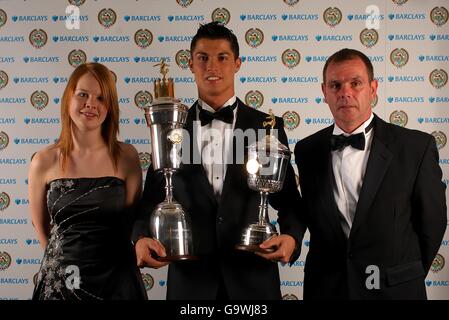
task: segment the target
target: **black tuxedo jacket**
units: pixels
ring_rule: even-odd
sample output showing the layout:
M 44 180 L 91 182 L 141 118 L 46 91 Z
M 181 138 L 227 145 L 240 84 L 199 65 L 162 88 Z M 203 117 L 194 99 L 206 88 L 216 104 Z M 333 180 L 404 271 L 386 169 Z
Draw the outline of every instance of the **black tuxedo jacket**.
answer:
M 247 184 L 246 159 L 247 147 L 254 139 L 245 141 L 245 162 L 228 164 L 220 200 L 216 198 L 201 163 L 193 164 L 185 163 L 173 178 L 175 199 L 181 204 L 191 218 L 195 254 L 199 256 L 199 261 L 183 261 L 169 264 L 167 295 L 167 299 L 216 299 L 219 282 L 223 283 L 230 299 L 281 299 L 278 265 L 254 254 L 235 250 L 234 246 L 240 242 L 243 230 L 248 224 L 257 222 L 260 198 L 259 193 L 250 190 Z M 269 196 L 270 205 L 278 211 L 278 222 L 281 233 L 288 234 L 299 239 L 299 221 L 297 211 L 299 196 L 293 169 L 289 163 L 282 192 Z M 142 202 L 139 210 L 142 214 L 141 221 L 137 221 L 133 233 L 135 238 L 141 234 L 149 235 L 148 224 L 150 214 L 156 205 L 165 199 L 163 175 L 149 168 L 147 175 Z M 245 105 L 237 99 L 236 121 L 234 130 L 263 129 L 263 123 L 268 115 Z M 189 109 L 186 128 L 191 138 L 188 146 L 183 145 L 183 152 L 189 147 L 191 158 L 198 148 L 196 138 L 192 134 L 194 121 L 197 114 L 197 103 Z M 276 128 L 278 132 L 278 138 L 284 145 L 289 146 L 281 118 L 276 118 Z M 291 260 L 297 260 L 299 251 Z
M 426 299 L 424 280 L 439 247 L 446 228 L 446 212 L 445 185 L 441 182 L 442 172 L 439 166 L 435 140 L 431 135 L 389 124 L 375 116 L 373 141 L 350 235 L 348 240 L 341 227 L 340 216 L 333 194 L 333 174 L 331 163 L 330 137 L 333 131 L 333 126 L 328 127 L 298 142 L 295 148 L 295 160 L 298 166 L 303 208 L 300 212 L 303 223 L 303 233 L 306 227 L 310 230 L 310 245 L 305 266 L 304 299 Z M 370 265 L 379 267 L 380 289 L 367 289 L 366 282 L 373 283 L 368 277 L 374 274 Z

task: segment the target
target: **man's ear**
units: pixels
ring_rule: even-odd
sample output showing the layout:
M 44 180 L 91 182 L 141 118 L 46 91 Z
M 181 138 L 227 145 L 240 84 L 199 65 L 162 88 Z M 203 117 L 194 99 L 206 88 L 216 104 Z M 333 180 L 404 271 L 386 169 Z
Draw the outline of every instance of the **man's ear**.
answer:
M 193 68 L 193 62 L 192 58 L 189 58 L 188 64 L 191 72 L 194 73 Z
M 327 103 L 326 94 L 326 89 L 324 81 L 321 85 L 322 92 L 324 97 L 324 102 Z
M 237 73 L 239 70 L 241 66 L 241 64 L 242 62 L 240 57 L 238 57 L 235 61 L 236 65 L 235 69 L 235 73 Z

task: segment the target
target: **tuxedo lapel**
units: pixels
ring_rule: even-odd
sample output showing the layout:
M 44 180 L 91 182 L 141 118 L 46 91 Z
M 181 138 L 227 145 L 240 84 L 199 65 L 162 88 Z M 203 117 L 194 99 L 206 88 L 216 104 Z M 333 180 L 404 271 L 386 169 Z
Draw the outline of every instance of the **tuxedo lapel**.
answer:
M 228 156 L 226 172 L 221 197 L 222 200 L 225 194 L 226 195 L 230 188 L 232 184 L 232 180 L 242 174 L 242 172 L 245 172 L 245 165 L 247 158 L 247 143 L 245 140 L 243 153 L 244 155 L 243 163 L 237 163 L 239 151 L 237 148 L 234 138 L 232 138 L 232 143 L 230 147 L 232 151 L 232 163 Z M 250 118 L 245 109 L 249 107 L 245 105 L 237 98 L 237 102 L 236 119 L 234 127 L 234 131 L 237 129 L 244 131 L 250 128 L 255 128 L 252 123 Z
M 316 170 L 314 171 L 317 175 L 315 181 L 324 184 L 319 186 L 322 191 L 323 199 L 318 201 L 321 207 L 320 212 L 324 212 L 327 216 L 326 221 L 328 221 L 336 235 L 336 237 L 344 241 L 345 237 L 343 230 L 341 226 L 340 215 L 335 199 L 333 190 L 334 180 L 332 165 L 332 156 L 330 146 L 330 140 L 334 126 L 330 126 L 323 134 L 322 139 L 319 143 L 321 147 L 318 150 L 318 154 L 313 157 L 316 159 Z
M 393 158 L 393 153 L 388 149 L 389 145 L 392 141 L 392 137 L 390 135 L 389 129 L 379 117 L 375 116 L 374 136 L 362 186 L 357 205 L 354 219 L 350 234 L 350 238 L 354 234 L 363 222 L 367 215 L 370 207 L 375 197 L 387 170 Z
M 183 170 L 190 175 L 198 178 L 197 182 L 199 183 L 200 188 L 208 197 L 214 204 L 218 203 L 214 194 L 213 188 L 208 179 L 201 161 L 201 157 L 200 148 L 197 142 L 198 141 L 196 135 L 193 134 L 194 130 L 193 129 L 196 124 L 193 122 L 197 120 L 197 101 L 189 110 L 188 114 L 185 128 L 190 138 L 189 145 L 188 145 L 190 153 L 190 163 L 187 165 L 183 165 L 182 170 Z

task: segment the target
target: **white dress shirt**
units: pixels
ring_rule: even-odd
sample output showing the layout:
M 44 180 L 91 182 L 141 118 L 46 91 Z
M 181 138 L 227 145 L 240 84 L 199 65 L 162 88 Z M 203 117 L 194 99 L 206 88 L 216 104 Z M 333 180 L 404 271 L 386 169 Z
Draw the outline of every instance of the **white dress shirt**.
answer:
M 235 125 L 237 108 L 234 108 L 234 117 L 232 125 L 219 120 L 213 119 L 208 125 L 202 126 L 200 121 L 196 121 L 197 131 L 197 140 L 201 155 L 202 164 L 203 166 L 209 181 L 213 188 L 216 197 L 218 200 L 221 195 L 227 167 L 229 151 L 231 146 L 233 131 Z M 199 106 L 205 110 L 212 112 L 217 112 L 206 103 L 200 99 L 198 99 Z M 236 101 L 236 96 L 232 96 L 219 110 L 224 107 L 233 105 Z M 199 109 L 197 109 L 197 119 L 199 119 Z
M 366 134 L 365 128 L 369 126 L 374 116 L 372 113 L 371 117 L 351 134 L 365 133 L 365 150 L 360 150 L 349 146 L 339 150 L 332 151 L 332 165 L 334 177 L 333 193 L 341 218 L 341 224 L 347 239 L 350 233 L 362 185 L 371 148 L 374 130 L 369 130 Z M 333 132 L 334 135 L 344 134 L 346 136 L 351 135 L 346 133 L 335 124 Z

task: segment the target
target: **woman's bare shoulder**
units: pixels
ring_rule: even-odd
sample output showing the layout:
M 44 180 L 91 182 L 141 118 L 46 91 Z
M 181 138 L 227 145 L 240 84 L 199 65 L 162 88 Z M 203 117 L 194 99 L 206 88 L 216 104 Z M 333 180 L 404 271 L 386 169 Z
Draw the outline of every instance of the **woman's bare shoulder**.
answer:
M 31 167 L 37 170 L 46 172 L 58 165 L 59 153 L 59 149 L 53 145 L 51 145 L 33 154 L 31 161 Z

